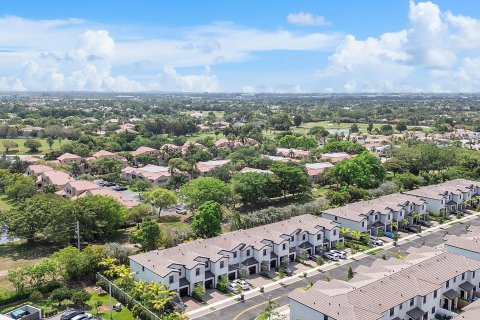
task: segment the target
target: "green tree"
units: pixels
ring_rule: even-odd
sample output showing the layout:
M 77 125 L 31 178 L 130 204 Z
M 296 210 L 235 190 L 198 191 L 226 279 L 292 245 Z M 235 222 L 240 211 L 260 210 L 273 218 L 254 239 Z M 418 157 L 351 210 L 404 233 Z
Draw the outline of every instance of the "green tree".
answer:
M 399 158 L 389 158 L 385 163 L 385 167 L 386 167 L 388 171 L 393 172 L 394 176 L 398 173 L 402 173 L 406 171 L 408 171 L 408 163 L 405 161 Z
M 323 140 L 324 144 L 325 142 L 326 137 L 328 137 L 329 133 L 324 127 L 320 126 L 315 126 L 311 128 L 310 127 L 308 134 L 311 135 L 315 136 L 317 140 Z
M 148 203 L 159 209 L 159 215 L 161 212 L 161 210 L 169 206 L 177 203 L 177 196 L 175 192 L 161 187 L 157 187 L 143 193 L 142 198 Z
M 351 125 L 350 130 L 351 133 L 355 133 L 359 132 L 359 128 L 357 124 L 355 123 Z
M 29 149 L 30 149 L 30 152 L 38 152 L 40 147 L 42 146 L 40 141 L 38 140 L 33 139 L 29 139 L 24 142 L 24 146 Z
M 85 290 L 83 289 L 79 289 L 72 292 L 71 299 L 75 306 L 83 308 L 84 307 L 86 302 L 90 300 L 91 296 L 92 295 Z
M 344 152 L 351 154 L 359 154 L 367 150 L 366 149 L 366 148 L 361 145 L 358 144 L 350 141 L 331 141 L 326 144 L 320 149 L 320 153 Z
M 210 200 L 223 205 L 232 203 L 234 200 L 234 195 L 231 186 L 223 181 L 212 177 L 199 177 L 188 182 L 180 188 L 180 192 L 181 196 L 184 196 L 190 208 L 195 209 L 200 205 Z
M 69 299 L 72 297 L 72 293 L 69 289 L 65 287 L 61 287 L 61 288 L 54 289 L 50 294 L 50 299 L 58 302 L 58 306 L 61 306 L 61 303 L 65 300 Z
M 351 280 L 354 276 L 355 274 L 352 268 L 353 267 L 349 267 L 347 277 L 348 280 Z
M 405 173 L 401 173 L 396 175 L 394 179 L 395 184 L 397 185 L 399 189 L 404 190 L 410 190 L 415 189 L 419 187 L 423 184 L 423 179 L 420 177 L 418 177 L 409 172 Z
M 122 168 L 122 163 L 120 160 L 113 158 L 108 157 L 104 158 L 100 158 L 92 161 L 89 164 L 93 172 L 102 173 L 120 173 L 120 172 Z
M 240 196 L 241 200 L 244 204 L 255 204 L 265 199 L 276 196 L 280 194 L 279 182 L 275 175 L 266 173 L 252 172 L 247 172 L 243 173 L 238 173 L 233 176 L 232 183 L 233 191 Z
M 143 153 L 143 154 L 138 155 L 135 159 L 137 163 L 144 165 L 152 164 L 154 161 L 154 160 L 151 155 L 147 153 Z
M 298 128 L 301 124 L 303 120 L 302 116 L 300 115 L 294 115 L 293 120 L 294 125 Z
M 31 197 L 36 193 L 36 189 L 35 182 L 30 176 L 25 176 L 19 173 L 6 176 L 7 180 L 6 181 L 6 186 L 4 190 L 6 195 L 10 198 L 19 200 Z
M 142 222 L 139 229 L 131 234 L 130 240 L 135 243 L 140 243 L 142 251 L 150 251 L 158 248 L 159 243 L 161 236 L 161 230 L 157 222 L 152 220 L 149 220 Z
M 263 309 L 258 318 L 259 319 L 269 320 L 272 319 L 278 319 L 280 315 L 279 313 L 275 311 L 279 306 L 275 301 L 269 300 L 267 305 L 264 310 Z
M 209 238 L 217 235 L 221 233 L 221 224 L 223 217 L 223 213 L 220 204 L 214 201 L 207 201 L 198 208 L 198 212 L 194 217 L 191 225 L 193 229 L 199 236 Z
M 4 140 L 2 143 L 7 153 L 10 149 L 17 148 L 18 146 L 17 142 L 14 141 L 14 140 Z
M 396 130 L 400 132 L 402 132 L 407 130 L 407 122 L 403 120 L 399 121 L 396 125 Z
M 195 285 L 192 294 L 193 297 L 199 301 L 203 301 L 202 300 L 203 295 L 206 293 L 205 287 L 202 284 L 198 283 L 196 284 Z
M 56 232 L 65 233 L 65 228 L 70 228 L 63 223 L 62 219 L 59 219 L 59 212 L 65 208 L 69 204 L 69 200 L 57 195 L 51 194 L 39 194 L 21 202 L 15 207 L 6 211 L 0 211 L 0 221 L 7 226 L 10 234 L 33 243 L 34 239 L 50 240 L 54 237 Z M 72 225 L 70 220 L 68 225 Z
M 129 209 L 126 216 L 126 221 L 129 222 L 139 223 L 146 219 L 151 218 L 155 215 L 155 213 L 151 206 L 146 204 L 141 204 Z
M 275 163 L 269 168 L 275 175 L 278 179 L 279 185 L 285 196 L 289 193 L 295 194 L 296 193 L 301 193 L 309 191 L 311 186 L 310 182 L 309 182 L 305 172 L 301 167 L 293 163 Z
M 229 281 L 228 277 L 225 275 L 221 275 L 217 283 L 217 289 L 222 292 L 226 293 L 227 292 L 227 288 Z
M 145 179 L 137 178 L 138 179 L 134 179 L 130 184 L 131 188 L 133 191 L 142 192 L 146 190 L 151 186 L 149 181 Z
M 47 144 L 48 144 L 50 149 L 52 149 L 52 147 L 54 143 L 54 141 L 52 137 L 48 137 L 47 140 Z
M 51 258 L 59 264 L 60 268 L 60 272 L 62 276 L 69 280 L 79 280 L 86 276 L 89 270 L 89 261 L 85 255 L 81 251 L 74 247 L 69 246 L 52 254 Z

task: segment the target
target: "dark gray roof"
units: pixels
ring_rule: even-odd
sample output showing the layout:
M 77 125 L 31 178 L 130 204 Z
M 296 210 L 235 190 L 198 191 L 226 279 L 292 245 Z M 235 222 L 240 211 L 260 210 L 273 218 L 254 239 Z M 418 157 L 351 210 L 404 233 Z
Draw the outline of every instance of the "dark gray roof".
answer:
M 242 264 L 246 266 L 250 266 L 256 264 L 258 264 L 258 262 L 255 258 L 251 257 L 242 262 Z
M 455 201 L 451 200 L 446 203 L 448 205 L 456 205 L 457 203 Z
M 416 307 L 412 309 L 408 311 L 407 310 L 407 315 L 408 315 L 415 320 L 420 319 L 427 313 L 418 307 Z
M 208 270 L 205 272 L 205 279 L 214 278 L 215 276 L 212 271 Z
M 375 227 L 384 227 L 385 225 L 385 224 L 379 221 L 377 221 L 370 226 Z
M 305 242 L 301 244 L 297 247 L 304 249 L 311 248 L 313 248 L 313 245 L 309 242 Z
M 233 264 L 228 266 L 229 271 L 235 271 L 239 266 L 239 264 Z
M 185 278 L 180 278 L 179 283 L 179 287 L 189 286 L 188 285 L 190 284 L 188 280 Z
M 455 300 L 454 299 L 459 297 L 460 296 L 459 293 L 452 289 L 451 289 L 447 291 L 442 294 L 447 298 L 451 300 Z
M 460 288 L 466 291 L 469 291 L 475 288 L 475 286 L 471 283 L 467 281 L 459 285 Z
M 272 259 L 274 259 L 278 257 L 277 254 L 276 254 L 272 251 L 271 250 L 270 257 Z

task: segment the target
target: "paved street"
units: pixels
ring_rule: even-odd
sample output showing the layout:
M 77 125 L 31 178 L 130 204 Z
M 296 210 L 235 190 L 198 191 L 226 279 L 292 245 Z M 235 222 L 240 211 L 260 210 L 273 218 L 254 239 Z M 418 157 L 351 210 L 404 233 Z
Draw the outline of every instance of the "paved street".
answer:
M 355 268 L 360 265 L 370 266 L 375 260 L 380 258 L 384 254 L 390 256 L 387 252 L 395 252 L 399 250 L 404 252 L 410 247 L 418 247 L 424 244 L 430 246 L 436 246 L 443 243 L 444 230 L 439 231 L 419 237 L 413 239 L 396 247 L 381 251 L 374 255 L 368 256 L 356 261 L 352 260 L 351 262 L 335 267 L 331 270 L 322 272 L 288 285 L 280 287 L 251 298 L 242 303 L 237 302 L 208 314 L 198 315 L 191 315 L 192 319 L 198 318 L 205 319 L 218 319 L 253 320 L 264 308 L 270 298 L 281 306 L 288 305 L 288 294 L 293 290 L 297 288 L 304 287 L 311 282 L 314 283 L 319 280 L 323 280 L 327 277 L 346 280 L 349 267 Z M 459 235 L 466 232 L 465 227 L 468 224 L 480 226 L 480 217 L 474 219 L 464 223 L 456 224 L 447 228 L 448 233 Z

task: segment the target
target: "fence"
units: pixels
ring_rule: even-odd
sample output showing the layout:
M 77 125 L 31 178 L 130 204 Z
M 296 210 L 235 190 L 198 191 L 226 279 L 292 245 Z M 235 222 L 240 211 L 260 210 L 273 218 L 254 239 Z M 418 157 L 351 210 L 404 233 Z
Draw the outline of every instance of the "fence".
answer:
M 96 276 L 97 280 L 103 281 L 108 287 L 104 289 L 109 291 L 110 297 L 114 297 L 124 305 L 129 307 L 129 309 L 133 309 L 133 306 L 138 306 L 148 318 L 144 320 L 161 320 L 159 316 L 150 310 L 145 307 L 139 302 L 132 297 L 117 286 L 115 284 L 99 273 L 97 272 Z M 110 302 L 110 318 L 112 318 L 112 310 L 111 299 Z

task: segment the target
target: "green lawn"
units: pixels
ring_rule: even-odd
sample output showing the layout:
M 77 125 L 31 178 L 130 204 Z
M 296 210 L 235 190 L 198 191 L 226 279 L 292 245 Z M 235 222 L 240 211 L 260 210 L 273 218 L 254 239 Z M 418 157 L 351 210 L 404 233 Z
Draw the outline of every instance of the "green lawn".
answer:
M 187 141 L 195 141 L 209 137 L 213 137 L 215 141 L 216 140 L 223 138 L 224 138 L 224 135 L 221 133 L 217 135 L 216 135 L 213 133 L 199 133 L 189 136 L 187 136 Z
M 36 139 L 34 140 L 39 140 L 41 142 L 42 146 L 39 151 L 40 152 L 35 153 L 31 153 L 30 154 L 29 149 L 25 148 L 24 144 L 27 139 L 0 139 L 0 152 L 5 153 L 6 151 L 4 147 L 3 146 L 3 141 L 6 140 L 11 140 L 15 141 L 18 145 L 18 147 L 16 148 L 10 149 L 7 154 L 11 155 L 20 154 L 18 155 L 31 154 L 44 154 L 50 151 L 50 149 L 47 142 L 47 139 Z M 58 140 L 54 140 L 54 145 L 53 143 L 52 148 L 53 150 L 57 150 L 59 149 L 61 145 L 59 141 Z M 66 143 L 66 141 L 62 141 L 62 144 Z

